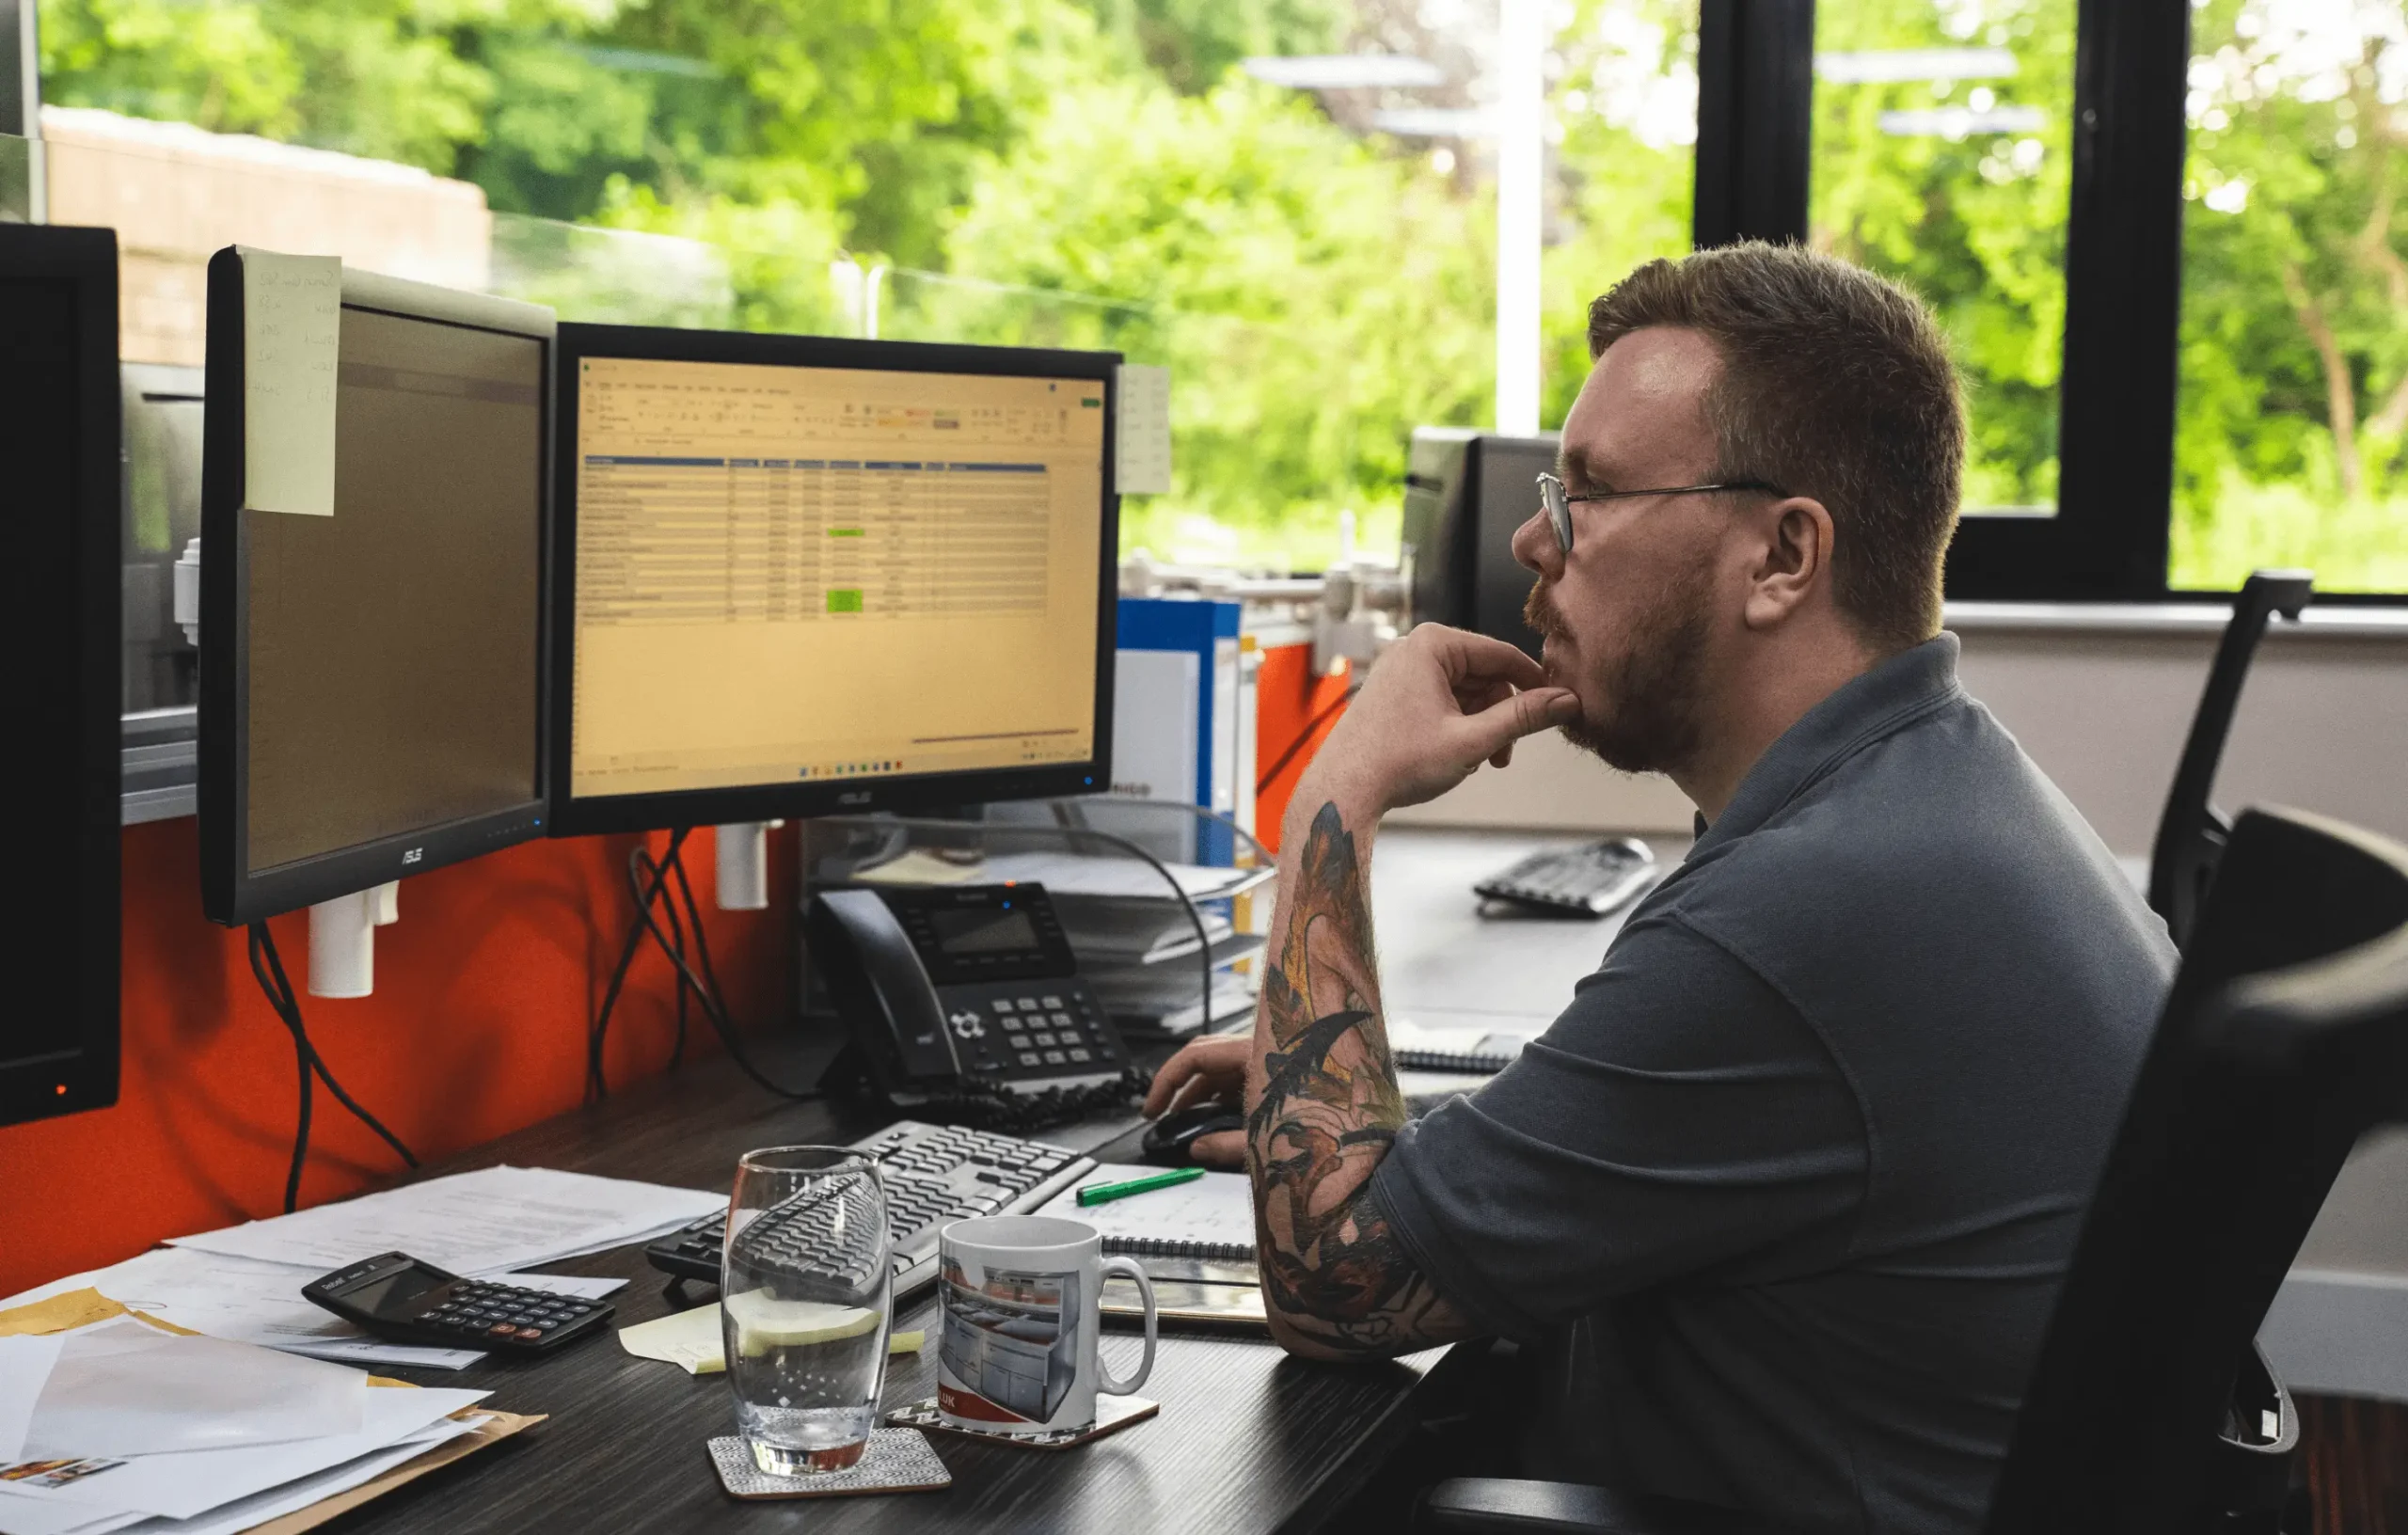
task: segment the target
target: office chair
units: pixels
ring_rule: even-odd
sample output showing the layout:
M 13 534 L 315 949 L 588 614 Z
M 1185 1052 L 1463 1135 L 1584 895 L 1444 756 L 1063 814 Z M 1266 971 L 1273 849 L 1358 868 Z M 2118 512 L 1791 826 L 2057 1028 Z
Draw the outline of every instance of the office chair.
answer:
M 2165 920 L 2178 949 L 2186 947 L 2196 914 L 2231 830 L 2209 800 L 2240 694 L 2258 643 L 2274 611 L 2296 623 L 2312 594 L 2312 576 L 2303 571 L 2263 570 L 2253 573 L 2236 596 L 2232 615 L 2224 633 L 2171 787 L 2154 844 L 2147 894 L 2150 906 Z
M 2234 828 L 2092 1203 L 1995 1488 L 1986 1535 L 2271 1535 L 2305 1527 L 2283 1522 L 2298 1417 L 2253 1343 L 2256 1332 L 2347 1155 L 2366 1131 L 2408 1117 L 2408 849 L 2329 820 L 2291 812 L 2250 811 Z M 1592 1535 L 1748 1535 L 1782 1527 L 1729 1512 L 1555 1483 L 1471 1479 L 1441 1483 L 1423 1495 L 1418 1528 L 1454 1532 L 1560 1531 Z

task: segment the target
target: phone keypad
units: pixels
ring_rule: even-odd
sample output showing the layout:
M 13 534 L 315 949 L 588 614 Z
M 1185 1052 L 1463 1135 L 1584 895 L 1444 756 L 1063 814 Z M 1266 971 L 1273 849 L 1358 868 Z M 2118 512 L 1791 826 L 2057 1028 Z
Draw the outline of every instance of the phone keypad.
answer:
M 1056 981 L 1053 991 L 1022 991 L 1022 983 L 963 984 L 941 988 L 939 995 L 964 1067 L 974 1073 L 1006 1079 L 1093 1075 L 1119 1070 L 1127 1060 L 1124 1048 L 1098 1000 L 1083 981 Z

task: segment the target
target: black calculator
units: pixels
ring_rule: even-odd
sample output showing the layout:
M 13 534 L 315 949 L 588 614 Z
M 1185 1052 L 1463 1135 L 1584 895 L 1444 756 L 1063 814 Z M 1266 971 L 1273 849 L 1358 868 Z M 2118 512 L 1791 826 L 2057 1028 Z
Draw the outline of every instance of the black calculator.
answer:
M 391 1252 L 337 1270 L 303 1287 L 304 1298 L 388 1341 L 441 1347 L 541 1353 L 595 1331 L 615 1312 L 611 1304 L 532 1289 L 459 1277 L 400 1252 Z

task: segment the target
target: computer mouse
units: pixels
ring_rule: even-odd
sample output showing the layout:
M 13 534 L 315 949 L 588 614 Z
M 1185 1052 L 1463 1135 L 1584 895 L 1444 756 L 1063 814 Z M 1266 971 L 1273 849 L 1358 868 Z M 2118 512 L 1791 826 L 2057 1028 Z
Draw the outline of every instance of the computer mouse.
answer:
M 1142 1153 L 1147 1161 L 1185 1166 L 1192 1161 L 1191 1147 L 1198 1136 L 1244 1129 L 1245 1120 L 1240 1110 L 1216 1102 L 1196 1105 L 1164 1116 L 1149 1127 L 1144 1136 Z

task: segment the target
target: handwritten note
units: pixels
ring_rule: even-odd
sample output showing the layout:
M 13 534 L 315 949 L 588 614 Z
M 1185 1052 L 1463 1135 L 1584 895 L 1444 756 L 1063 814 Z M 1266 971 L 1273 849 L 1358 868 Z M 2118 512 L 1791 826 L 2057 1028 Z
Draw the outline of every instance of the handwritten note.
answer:
M 332 516 L 334 497 L 341 265 L 340 258 L 291 255 L 246 247 L 241 250 L 244 270 L 245 507 L 257 511 Z
M 1116 475 L 1117 488 L 1121 494 L 1164 494 L 1171 491 L 1170 380 L 1167 367 L 1124 364 L 1118 370 Z

